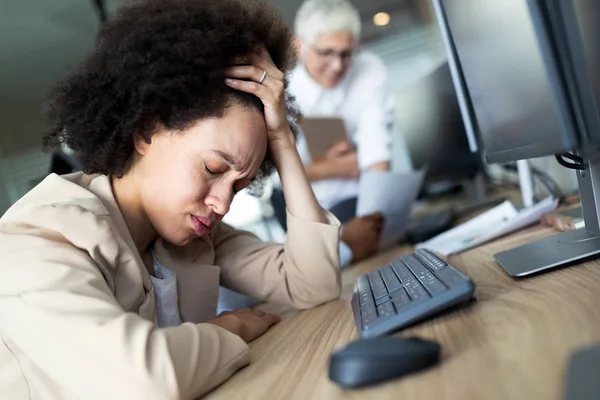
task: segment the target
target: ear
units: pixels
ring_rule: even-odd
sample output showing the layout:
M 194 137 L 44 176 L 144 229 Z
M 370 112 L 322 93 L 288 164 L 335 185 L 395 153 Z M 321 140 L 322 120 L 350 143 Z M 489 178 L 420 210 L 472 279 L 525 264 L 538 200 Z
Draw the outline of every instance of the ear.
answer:
M 294 36 L 292 43 L 294 49 L 297 56 L 302 57 L 303 57 L 303 51 L 304 47 L 302 39 L 298 36 Z
M 149 149 L 152 144 L 152 134 L 147 134 L 145 135 L 140 133 L 136 133 L 134 137 L 134 146 L 137 153 L 144 156 L 148 153 Z

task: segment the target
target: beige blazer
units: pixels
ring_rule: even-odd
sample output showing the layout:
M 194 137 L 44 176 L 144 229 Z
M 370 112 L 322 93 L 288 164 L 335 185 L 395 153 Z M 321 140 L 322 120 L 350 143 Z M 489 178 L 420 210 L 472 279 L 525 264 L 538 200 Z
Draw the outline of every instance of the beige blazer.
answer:
M 151 281 L 115 201 L 108 177 L 77 174 L 62 177 L 51 175 L 10 209 L 0 221 L 0 399 L 186 399 L 198 397 L 217 386 L 249 362 L 249 348 L 240 337 L 214 325 L 202 323 L 215 316 L 219 284 L 253 297 L 291 305 L 298 308 L 309 308 L 339 297 L 340 288 L 338 249 L 339 223 L 328 213 L 329 224 L 305 221 L 288 214 L 288 236 L 285 244 L 265 243 L 252 234 L 220 224 L 208 235 L 181 249 L 160 241 L 156 245 L 159 261 L 177 274 L 180 312 L 184 323 L 178 327 L 157 328 L 154 293 Z

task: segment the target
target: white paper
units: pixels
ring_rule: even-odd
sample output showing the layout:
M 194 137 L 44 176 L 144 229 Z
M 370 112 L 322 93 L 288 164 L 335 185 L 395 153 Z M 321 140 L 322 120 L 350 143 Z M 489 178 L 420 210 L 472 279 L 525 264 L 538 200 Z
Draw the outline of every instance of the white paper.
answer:
M 383 247 L 398 241 L 406 231 L 412 207 L 421 187 L 424 175 L 423 171 L 408 173 L 397 173 L 386 171 L 368 171 L 361 174 L 359 185 L 359 192 L 357 206 L 357 215 L 362 216 L 378 212 L 384 214 L 385 220 L 379 246 Z
M 490 210 L 423 243 L 417 244 L 416 248 L 426 248 L 444 256 L 455 254 L 479 245 L 498 237 L 529 225 L 538 221 L 542 215 L 557 208 L 558 200 L 549 197 L 534 205 L 518 212 L 510 201 L 506 201 Z

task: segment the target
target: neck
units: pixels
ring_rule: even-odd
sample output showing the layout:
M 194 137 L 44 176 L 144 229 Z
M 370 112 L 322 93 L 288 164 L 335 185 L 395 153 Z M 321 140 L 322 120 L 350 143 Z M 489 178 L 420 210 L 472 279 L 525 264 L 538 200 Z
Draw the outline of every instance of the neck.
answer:
M 114 196 L 138 251 L 142 256 L 148 252 L 158 235 L 155 229 L 152 225 L 145 211 L 136 185 L 131 176 L 126 174 L 121 178 L 112 178 L 111 180 Z

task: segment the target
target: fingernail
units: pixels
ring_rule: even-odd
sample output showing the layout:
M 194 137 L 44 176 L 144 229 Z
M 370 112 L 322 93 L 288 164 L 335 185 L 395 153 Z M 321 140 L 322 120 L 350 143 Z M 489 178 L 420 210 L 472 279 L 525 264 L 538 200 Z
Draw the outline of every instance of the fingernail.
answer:
M 232 79 L 226 78 L 225 81 L 228 84 L 235 84 L 236 82 Z

